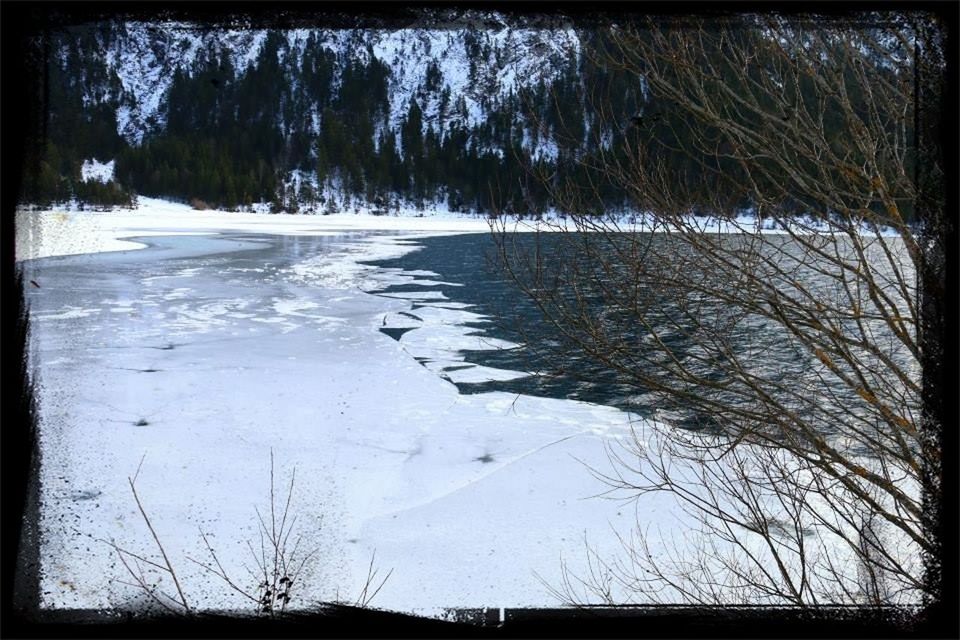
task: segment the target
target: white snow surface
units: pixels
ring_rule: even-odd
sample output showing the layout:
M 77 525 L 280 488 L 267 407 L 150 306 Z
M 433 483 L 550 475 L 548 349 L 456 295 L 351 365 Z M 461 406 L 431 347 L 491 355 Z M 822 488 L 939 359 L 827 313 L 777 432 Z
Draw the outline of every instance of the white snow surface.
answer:
M 258 212 L 197 211 L 184 204 L 139 196 L 137 208 L 108 211 L 77 211 L 74 205 L 39 211 L 21 208 L 16 211 L 16 260 L 44 257 L 142 248 L 145 244 L 123 239 L 138 236 L 214 233 L 225 231 L 260 231 L 266 233 L 319 235 L 354 230 L 421 232 L 430 234 L 488 232 L 491 228 L 491 220 L 479 215 L 450 212 L 443 200 L 424 210 L 416 209 L 411 203 L 402 203 L 388 215 L 370 215 L 374 208 L 367 203 L 343 202 L 341 212 L 327 215 L 267 214 L 268 206 L 261 203 Z M 746 213 L 732 220 L 706 216 L 689 218 L 688 223 L 703 233 L 745 233 L 786 234 L 786 230 L 767 220 L 761 225 L 755 217 Z M 574 220 L 551 209 L 540 220 L 508 218 L 495 224 L 498 230 L 551 232 L 578 229 Z M 604 222 L 607 229 L 625 231 L 663 232 L 668 230 L 652 216 L 633 213 L 618 213 Z M 793 233 L 830 233 L 835 231 L 824 222 L 805 218 L 790 226 Z M 296 172 L 289 177 L 298 187 L 303 175 Z M 895 229 L 883 228 L 879 233 L 889 236 L 897 235 Z M 869 235 L 876 232 L 864 224 L 862 233 Z
M 637 438 L 642 447 L 653 441 L 652 425 L 617 409 L 572 400 L 540 398 L 497 392 L 461 396 L 453 383 L 514 379 L 528 374 L 465 364 L 460 349 L 513 349 L 462 325 L 486 319 L 466 305 L 439 298 L 428 289 L 440 279 L 435 272 L 379 268 L 363 263 L 417 250 L 416 240 L 429 235 L 488 231 L 486 219 L 465 216 L 275 215 L 192 210 L 184 205 L 143 198 L 135 211 L 18 211 L 17 257 L 61 257 L 24 263 L 31 317 L 30 359 L 37 391 L 42 459 L 40 474 L 41 606 L 51 608 L 141 608 L 146 596 L 131 581 L 108 542 L 158 562 L 159 555 L 127 481 L 136 474 L 136 490 L 191 603 L 198 608 L 250 612 L 250 603 L 192 560 L 211 562 L 200 533 L 205 533 L 225 571 L 245 588 L 256 589 L 255 564 L 247 542 L 259 549 L 257 512 L 269 514 L 272 451 L 279 503 L 296 468 L 292 505 L 301 552 L 316 551 L 294 591 L 293 608 L 360 595 L 372 558 L 381 575 L 393 571 L 372 605 L 426 615 L 443 615 L 446 607 L 557 606 L 563 562 L 575 576 L 589 573 L 585 542 L 601 558 L 616 558 L 634 526 L 655 528 L 652 553 L 693 542 L 692 523 L 670 494 L 648 494 L 632 502 L 603 498 L 608 487 L 590 471 L 611 472 L 609 449 Z M 126 238 L 145 238 L 158 259 L 145 252 L 108 254 L 94 263 L 83 254 L 144 247 Z M 423 295 L 370 294 L 391 284 L 422 284 Z M 173 594 L 169 578 L 147 567 L 147 578 Z M 284 261 L 252 257 L 280 243 Z M 410 329 L 396 340 L 383 329 Z
M 364 213 L 340 213 L 328 215 L 305 215 L 213 211 L 196 211 L 187 205 L 140 196 L 136 209 L 120 209 L 113 211 L 78 211 L 62 208 L 40 211 L 18 210 L 16 216 L 16 255 L 18 260 L 55 256 L 142 248 L 144 244 L 122 239 L 140 236 L 216 233 L 224 231 L 249 231 L 266 233 L 319 235 L 359 230 L 416 231 L 432 233 L 490 231 L 489 222 L 483 217 L 449 213 L 437 215 L 407 211 L 401 216 L 375 216 Z
M 539 577 L 558 585 L 563 557 L 577 567 L 586 531 L 602 550 L 615 550 L 614 528 L 624 532 L 634 523 L 634 509 L 593 497 L 605 489 L 584 465 L 606 465 L 605 445 L 628 435 L 632 417 L 616 409 L 572 401 L 492 393 L 461 396 L 450 380 L 478 381 L 527 375 L 464 365 L 459 348 L 509 348 L 513 345 L 468 335 L 459 325 L 480 315 L 426 295 L 416 321 L 400 313 L 412 309 L 410 300 L 364 292 L 390 283 L 437 282 L 436 273 L 377 269 L 359 261 L 402 255 L 423 235 L 486 230 L 486 220 L 448 217 L 301 216 L 200 212 L 178 205 L 144 199 L 133 212 L 24 212 L 38 229 L 20 239 L 19 257 L 64 256 L 51 261 L 25 261 L 32 315 L 31 361 L 38 388 L 41 450 L 41 587 L 43 608 L 127 609 L 144 602 L 107 541 L 154 560 L 158 553 L 130 491 L 127 478 L 136 475 L 137 492 L 193 607 L 247 611 L 249 603 L 188 558 L 210 562 L 200 532 L 205 534 L 231 577 L 254 589 L 248 569 L 255 566 L 246 542 L 259 546 L 256 509 L 268 514 L 271 450 L 279 494 L 296 468 L 293 504 L 302 550 L 316 550 L 290 606 L 305 607 L 322 600 L 353 600 L 362 590 L 372 556 L 383 574 L 394 570 L 373 605 L 437 616 L 444 607 L 557 605 Z M 121 267 L 143 253 L 111 254 L 116 261 L 95 268 L 80 254 L 130 248 L 124 237 L 154 236 L 167 257 L 179 241 L 155 236 L 202 234 L 189 267 L 170 259 L 147 263 L 147 275 Z M 219 234 L 240 231 L 282 236 L 296 259 L 289 266 L 238 261 L 265 244 L 258 239 L 223 239 Z M 378 330 L 408 319 L 416 326 L 398 342 Z M 211 251 L 227 252 L 239 262 L 208 263 Z M 147 568 L 148 576 L 171 594 L 170 580 Z M 370 234 L 376 226 L 392 235 Z

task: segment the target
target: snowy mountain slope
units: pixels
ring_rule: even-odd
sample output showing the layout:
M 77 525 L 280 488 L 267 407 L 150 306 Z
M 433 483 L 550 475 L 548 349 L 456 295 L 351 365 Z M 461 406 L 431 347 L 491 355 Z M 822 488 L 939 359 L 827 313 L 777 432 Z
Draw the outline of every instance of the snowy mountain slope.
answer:
M 88 196 L 123 203 L 137 194 L 233 208 L 268 202 L 272 210 L 329 210 L 347 200 L 367 203 L 444 201 L 451 210 L 488 211 L 493 207 L 542 212 L 548 208 L 549 191 L 529 175 L 530 162 L 562 181 L 574 175 L 574 159 L 597 149 L 597 134 L 584 86 L 595 80 L 617 99 L 615 119 L 635 112 L 636 90 L 621 78 L 611 89 L 609 72 L 590 62 L 581 50 L 598 35 L 560 22 L 509 21 L 497 15 L 462 12 L 455 18 L 428 18 L 393 29 L 382 26 L 262 29 L 239 23 L 213 27 L 183 22 L 102 22 L 63 29 L 52 42 L 49 153 L 46 173 L 27 189 L 33 201 L 47 202 L 89 197 L 77 189 L 83 159 L 116 160 L 115 193 Z
M 422 100 L 426 126 L 434 125 L 440 117 L 440 91 L 430 92 L 427 88 L 427 76 L 432 64 L 440 73 L 440 90 L 448 90 L 451 96 L 464 97 L 466 111 L 451 118 L 450 122 L 470 127 L 481 123 L 489 106 L 487 101 L 496 101 L 511 92 L 539 81 L 550 82 L 565 56 L 579 53 L 579 43 L 575 32 L 571 30 L 556 32 L 537 30 L 516 30 L 506 27 L 497 31 L 473 31 L 466 29 L 411 30 L 383 31 L 373 34 L 373 52 L 377 58 L 391 67 L 391 125 L 396 129 L 412 97 Z
M 117 113 L 117 132 L 135 145 L 142 142 L 144 135 L 164 127 L 164 102 L 176 70 L 189 72 L 196 63 L 200 52 L 225 53 L 231 57 L 234 68 L 241 72 L 245 71 L 256 59 L 266 34 L 263 30 L 200 30 L 188 24 L 178 23 L 130 23 L 117 24 L 117 37 L 112 47 L 107 51 L 105 60 L 108 71 L 119 79 L 124 91 Z
M 451 126 L 472 127 L 481 123 L 492 108 L 521 88 L 554 81 L 558 68 L 580 53 L 578 35 L 572 28 L 558 30 L 513 28 L 501 22 L 500 28 L 477 29 L 461 27 L 372 30 L 295 29 L 283 32 L 283 41 L 276 60 L 295 84 L 300 71 L 305 50 L 309 45 L 335 54 L 337 63 L 330 91 L 336 91 L 338 78 L 347 64 L 368 64 L 372 56 L 389 68 L 389 129 L 397 132 L 413 98 L 417 100 L 424 113 L 423 126 L 443 135 Z M 116 110 L 117 132 L 132 144 L 139 145 L 148 134 L 160 131 L 165 127 L 165 102 L 176 71 L 192 74 L 205 56 L 228 57 L 238 78 L 263 59 L 266 30 L 204 29 L 186 23 L 116 23 L 102 59 L 105 71 L 122 86 Z M 90 87 L 86 99 L 102 103 L 114 96 Z M 445 91 L 455 105 L 441 105 Z M 87 63 L 98 64 L 94 56 Z

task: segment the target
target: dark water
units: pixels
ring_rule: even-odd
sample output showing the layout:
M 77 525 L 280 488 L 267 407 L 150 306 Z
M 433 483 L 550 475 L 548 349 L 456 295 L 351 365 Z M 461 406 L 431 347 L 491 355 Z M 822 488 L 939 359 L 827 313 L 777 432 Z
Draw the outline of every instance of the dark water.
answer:
M 717 421 L 718 407 L 751 414 L 766 395 L 776 409 L 800 416 L 816 413 L 827 428 L 849 418 L 849 411 L 861 400 L 837 377 L 828 374 L 809 348 L 793 339 L 783 324 L 757 313 L 727 305 L 714 292 L 731 292 L 741 300 L 753 300 L 748 279 L 738 278 L 739 271 L 706 268 L 684 255 L 684 245 L 664 234 L 615 236 L 603 249 L 616 253 L 602 269 L 578 248 L 578 234 L 512 234 L 508 255 L 535 255 L 536 279 L 518 279 L 576 302 L 595 324 L 585 331 L 599 331 L 618 348 L 619 372 L 584 351 L 584 340 L 567 340 L 503 269 L 492 234 L 485 233 L 419 239 L 422 248 L 400 258 L 370 263 L 382 267 L 434 271 L 439 279 L 464 286 L 435 285 L 449 300 L 470 305 L 470 311 L 492 317 L 494 322 L 470 325 L 478 334 L 521 344 L 517 349 L 462 352 L 466 361 L 495 368 L 538 373 L 521 379 L 457 385 L 462 393 L 500 391 L 587 401 L 614 406 L 645 416 L 664 410 L 673 424 L 691 429 L 724 429 Z M 838 295 L 839 281 L 821 273 L 817 262 L 808 262 L 790 238 L 766 238 L 758 248 L 749 237 L 727 236 L 720 241 L 726 252 L 774 256 L 779 265 L 770 277 L 778 291 L 788 292 L 799 283 L 828 301 Z M 673 384 L 669 369 L 679 363 L 697 379 L 679 393 L 661 393 L 644 386 L 652 377 Z M 645 289 L 624 305 L 624 293 L 641 280 Z M 684 284 L 671 291 L 664 283 L 677 273 Z M 645 276 L 634 278 L 630 269 L 642 262 Z M 391 287 L 388 291 L 425 290 L 410 285 Z M 882 376 L 884 368 L 864 369 L 868 376 Z M 891 358 L 901 359 L 903 355 L 893 344 L 889 349 Z
M 423 248 L 399 258 L 368 263 L 378 267 L 433 271 L 439 275 L 436 279 L 464 286 L 438 284 L 430 287 L 402 285 L 388 287 L 381 292 L 419 291 L 432 290 L 441 292 L 452 301 L 472 305 L 468 311 L 489 316 L 493 322 L 465 324 L 478 334 L 521 344 L 520 348 L 461 352 L 467 362 L 500 369 L 535 372 L 539 374 L 514 380 L 456 384 L 461 392 L 466 394 L 501 391 L 547 397 L 575 399 L 631 409 L 641 414 L 648 413 L 650 408 L 644 400 L 647 391 L 622 381 L 614 374 L 591 363 L 589 359 L 565 342 L 555 329 L 544 322 L 540 311 L 503 270 L 497 260 L 496 244 L 489 232 L 428 238 L 416 241 Z M 526 247 L 534 242 L 531 234 L 520 234 L 515 241 Z

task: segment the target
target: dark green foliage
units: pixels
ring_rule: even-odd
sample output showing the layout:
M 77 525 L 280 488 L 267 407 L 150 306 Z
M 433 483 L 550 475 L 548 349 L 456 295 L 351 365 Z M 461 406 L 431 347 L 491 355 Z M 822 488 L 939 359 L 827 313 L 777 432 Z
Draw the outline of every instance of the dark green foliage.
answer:
M 82 188 L 80 181 L 80 167 L 84 158 L 95 158 L 108 161 L 127 145 L 117 132 L 115 112 L 121 90 L 118 79 L 106 73 L 103 61 L 102 47 L 112 31 L 107 27 L 84 27 L 54 34 L 50 38 L 59 45 L 52 48 L 46 65 L 47 81 L 46 122 L 44 152 L 37 171 L 32 175 L 26 175 L 20 200 L 42 205 L 70 200 L 81 190 L 84 196 L 95 202 L 102 195 L 105 199 L 102 204 L 115 204 L 117 199 L 129 202 L 129 195 L 118 196 L 112 190 L 102 190 L 98 187 Z
M 254 65 L 238 74 L 229 57 L 214 50 L 202 52 L 190 72 L 176 71 L 163 110 L 165 124 L 138 145 L 130 145 L 116 133 L 115 113 L 122 97 L 118 79 L 107 74 L 98 53 L 112 36 L 111 26 L 74 28 L 55 37 L 60 52 L 50 61 L 51 87 L 47 151 L 38 171 L 26 185 L 23 199 L 42 204 L 72 199 L 97 204 L 129 203 L 131 192 L 233 209 L 267 201 L 277 211 L 312 205 L 322 194 L 308 185 L 288 194 L 282 179 L 292 170 L 315 176 L 319 184 L 351 198 L 372 202 L 396 202 L 398 198 L 421 205 L 443 199 L 460 211 L 488 211 L 497 207 L 520 213 L 546 207 L 545 192 L 530 175 L 532 160 L 522 147 L 528 131 L 518 125 L 528 106 L 539 112 L 555 133 L 565 126 L 582 127 L 583 104 L 575 63 L 566 70 L 562 88 L 554 94 L 543 87 L 530 105 L 511 95 L 500 104 L 485 99 L 489 119 L 470 129 L 457 124 L 467 114 L 463 96 L 452 96 L 436 63 L 430 63 L 421 92 L 410 103 L 397 131 L 390 131 L 388 93 L 390 68 L 368 52 L 365 60 L 340 60 L 312 34 L 301 57 L 288 56 L 288 43 L 280 33 L 269 33 Z M 81 161 L 94 157 L 104 161 L 116 158 L 116 185 L 84 184 L 78 180 Z M 469 36 L 473 78 L 478 79 L 491 53 L 479 37 Z M 436 98 L 437 113 L 424 114 L 422 100 Z
M 134 203 L 132 194 L 115 182 L 102 183 L 94 181 L 76 182 L 74 190 L 74 196 L 81 208 L 89 206 L 97 207 L 104 206 L 110 207 L 114 206 L 131 207 Z
M 106 72 L 101 53 L 114 32 L 110 25 L 72 29 L 52 36 L 47 145 L 38 171 L 25 182 L 23 199 L 40 204 L 74 199 L 93 204 L 127 204 L 133 193 L 206 203 L 224 209 L 248 208 L 256 202 L 270 203 L 273 211 L 315 210 L 331 212 L 350 199 L 385 205 L 401 200 L 421 206 L 444 199 L 453 210 L 540 215 L 552 205 L 550 189 L 581 190 L 593 213 L 628 204 L 628 194 L 595 167 L 626 162 L 624 141 L 644 149 L 666 163 L 678 180 L 728 194 L 739 205 L 746 206 L 737 165 L 721 158 L 692 158 L 683 150 L 692 125 L 656 95 L 648 95 L 637 76 L 581 56 L 564 61 L 553 83 L 538 82 L 507 96 L 481 95 L 486 118 L 468 127 L 465 96 L 451 94 L 435 61 L 428 64 L 424 81 L 406 106 L 394 131 L 390 126 L 389 84 L 392 70 L 369 51 L 357 59 L 344 59 L 323 45 L 316 33 L 308 36 L 301 54 L 293 55 L 282 32 L 269 32 L 253 65 L 239 72 L 218 48 L 202 52 L 190 71 L 176 71 L 162 113 L 165 123 L 138 145 L 130 145 L 117 134 L 115 113 L 123 95 L 118 80 Z M 494 53 L 477 33 L 465 34 L 471 86 L 484 87 Z M 116 159 L 115 184 L 80 183 L 79 166 L 86 158 Z M 809 79 L 799 78 L 790 100 L 810 100 Z M 306 178 L 298 189 L 287 188 L 287 178 L 294 169 Z M 586 47 L 604 48 L 600 32 L 584 35 Z M 791 203 L 798 210 L 812 203 Z M 842 132 L 844 122 L 830 123 Z M 308 184 L 315 177 L 319 190 Z

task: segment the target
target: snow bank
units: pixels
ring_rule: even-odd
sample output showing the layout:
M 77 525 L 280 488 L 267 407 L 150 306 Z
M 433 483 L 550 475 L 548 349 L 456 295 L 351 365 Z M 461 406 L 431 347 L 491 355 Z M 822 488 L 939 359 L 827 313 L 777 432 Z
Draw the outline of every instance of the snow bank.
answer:
M 408 204 L 402 206 L 396 215 L 373 215 L 366 205 L 356 205 L 354 212 L 325 215 L 274 214 L 207 210 L 199 212 L 186 205 L 158 199 L 140 197 L 137 208 L 111 211 L 77 211 L 62 207 L 43 211 L 18 210 L 16 216 L 16 256 L 18 260 L 64 255 L 136 249 L 146 245 L 123 239 L 135 236 L 217 233 L 232 231 L 314 235 L 364 230 L 418 232 L 431 234 L 485 232 L 491 229 L 491 220 L 482 216 L 451 212 L 442 204 L 426 211 L 417 210 Z M 785 234 L 788 230 L 773 227 L 769 220 L 761 226 L 753 216 L 743 215 L 730 221 L 707 216 L 690 218 L 694 228 L 703 233 L 746 233 Z M 577 225 L 572 219 L 556 211 L 548 211 L 541 220 L 508 218 L 496 223 L 497 227 L 519 232 L 577 230 Z M 611 228 L 627 232 L 665 232 L 649 215 L 623 213 L 610 220 Z M 805 222 L 792 225 L 793 233 L 830 233 L 828 225 Z M 882 235 L 897 235 L 892 229 L 883 229 Z M 868 236 L 874 232 L 865 228 L 863 233 Z
M 18 210 L 16 220 L 17 241 L 16 254 L 18 260 L 64 255 L 143 248 L 143 244 L 122 239 L 134 236 L 172 235 L 184 233 L 260 232 L 264 233 L 318 235 L 354 230 L 446 232 L 476 232 L 489 231 L 488 220 L 479 217 L 457 215 L 385 216 L 345 213 L 326 215 L 269 214 L 215 211 L 197 211 L 186 205 L 155 199 L 140 197 L 138 207 L 132 210 L 100 211 L 78 211 L 56 210 L 38 211 Z

